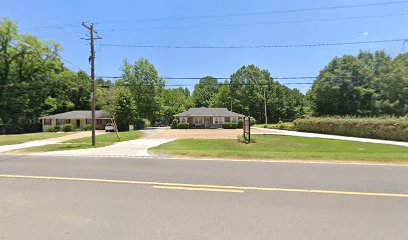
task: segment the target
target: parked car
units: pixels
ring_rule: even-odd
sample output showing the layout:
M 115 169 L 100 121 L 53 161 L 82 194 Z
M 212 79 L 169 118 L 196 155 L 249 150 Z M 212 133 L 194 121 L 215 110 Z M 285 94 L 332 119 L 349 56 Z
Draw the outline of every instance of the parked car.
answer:
M 153 127 L 164 127 L 168 126 L 168 125 L 166 121 L 157 121 L 153 123 Z
M 107 132 L 114 132 L 115 130 L 115 129 L 112 123 L 108 123 L 107 125 L 106 123 L 105 130 Z

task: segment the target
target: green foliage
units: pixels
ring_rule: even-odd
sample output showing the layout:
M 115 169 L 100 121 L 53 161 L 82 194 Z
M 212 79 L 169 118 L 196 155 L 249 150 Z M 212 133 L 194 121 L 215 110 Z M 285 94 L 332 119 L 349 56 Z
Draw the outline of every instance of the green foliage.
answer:
M 14 125 L 23 132 L 30 132 L 34 130 L 38 130 L 39 117 L 45 115 L 58 113 L 71 110 L 80 109 L 85 110 L 89 109 L 89 83 L 88 76 L 84 72 L 75 73 L 65 67 L 58 55 L 60 50 L 60 44 L 52 42 L 43 42 L 34 36 L 26 34 L 19 34 L 18 29 L 15 23 L 5 17 L 0 23 L 0 123 L 8 125 L 10 124 Z
M 199 80 L 199 83 L 195 85 L 193 94 L 194 102 L 196 107 L 209 107 L 212 100 L 215 94 L 217 93 L 218 89 L 218 81 L 215 77 L 207 76 Z
M 402 141 L 408 141 L 408 118 L 351 118 L 329 117 L 321 118 L 298 119 L 294 121 L 296 130 L 301 131 L 348 136 L 371 138 Z
M 113 108 L 113 112 L 118 126 L 118 130 L 123 131 L 128 131 L 129 129 L 129 125 L 136 120 L 136 105 L 134 101 L 134 99 L 129 89 L 124 88 L 119 90 L 118 92 L 115 100 L 115 104 Z
M 122 74 L 121 79 L 118 80 L 118 85 L 126 85 L 132 98 L 132 104 L 134 107 L 134 116 L 138 118 L 146 118 L 153 122 L 160 119 L 162 103 L 162 93 L 164 89 L 164 80 L 160 77 L 156 68 L 147 60 L 142 58 L 132 64 L 125 60 L 122 69 Z
M 280 122 L 276 124 L 266 124 L 262 127 L 272 129 L 289 130 L 295 130 L 295 124 L 292 122 Z
M 189 129 L 190 128 L 190 124 L 188 123 L 179 123 L 178 125 L 178 129 Z
M 240 143 L 248 143 L 248 140 L 244 138 L 244 135 L 239 135 L 237 138 L 237 142 Z M 255 138 L 251 137 L 250 139 L 250 143 L 256 143 L 257 141 Z
M 231 123 L 227 122 L 223 124 L 223 128 L 226 129 L 236 129 L 237 127 L 237 123 Z
M 173 119 L 172 123 L 171 124 L 171 129 L 177 129 L 178 127 L 178 120 L 177 119 Z
M 237 128 L 243 128 L 243 121 L 241 118 L 239 121 L 238 119 Z
M 345 55 L 342 57 L 336 57 L 322 70 L 307 95 L 310 102 L 314 115 L 321 116 L 331 115 L 374 116 L 386 115 L 403 116 L 408 114 L 408 80 L 406 77 L 408 73 L 408 54 L 401 54 L 393 59 L 383 51 L 376 51 L 374 54 L 369 52 L 361 52 L 356 56 Z
M 88 124 L 86 125 L 81 129 L 84 131 L 91 131 L 92 129 L 92 125 Z
M 49 132 L 59 132 L 60 130 L 60 126 L 56 126 L 58 125 L 54 126 L 53 126 L 49 128 L 48 129 Z
M 171 122 L 174 117 L 173 117 L 175 114 L 183 112 L 187 110 L 192 107 L 193 107 L 194 103 L 193 104 L 193 99 L 189 94 L 189 92 L 187 88 L 184 89 L 180 87 L 181 88 L 169 89 L 164 89 L 163 92 L 163 98 L 161 110 L 161 116 L 162 120 L 164 120 L 168 122 Z
M 65 124 L 62 126 L 62 130 L 65 132 L 72 132 L 73 130 L 73 125 L 71 124 Z
M 135 130 L 145 129 L 146 128 L 151 126 L 151 124 L 149 120 L 147 119 L 136 119 L 134 123 L 134 126 Z
M 277 122 L 279 118 L 286 119 L 291 119 L 299 117 L 305 113 L 306 103 L 303 95 L 296 89 L 291 89 L 274 81 L 270 74 L 267 70 L 262 70 L 254 65 L 248 65 L 241 68 L 236 72 L 231 75 L 231 83 L 230 90 L 232 106 L 232 111 L 252 116 L 259 120 L 261 122 L 265 122 L 265 102 L 267 107 L 267 115 L 270 122 Z

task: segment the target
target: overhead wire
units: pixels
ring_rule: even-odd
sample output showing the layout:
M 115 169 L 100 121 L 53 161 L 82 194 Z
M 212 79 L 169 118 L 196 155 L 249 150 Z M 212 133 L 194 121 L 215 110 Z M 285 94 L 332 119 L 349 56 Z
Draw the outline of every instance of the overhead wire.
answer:
M 211 45 L 205 46 L 193 46 L 171 45 L 142 45 L 120 44 L 110 44 L 108 43 L 100 44 L 101 46 L 112 47 L 116 47 L 139 48 L 147 48 L 170 49 L 245 49 L 268 48 L 290 48 L 313 47 L 335 46 L 346 45 L 354 45 L 369 44 L 380 43 L 403 42 L 408 40 L 405 38 L 400 38 L 398 39 L 377 40 L 367 41 L 345 42 L 326 43 L 304 44 L 275 45 L 253 45 L 231 46 L 214 46 L 216 45 L 210 46 Z

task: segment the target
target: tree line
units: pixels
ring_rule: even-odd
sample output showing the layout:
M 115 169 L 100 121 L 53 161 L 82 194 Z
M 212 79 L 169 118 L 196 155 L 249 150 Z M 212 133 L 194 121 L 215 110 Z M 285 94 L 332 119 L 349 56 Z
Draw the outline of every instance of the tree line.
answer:
M 372 53 L 362 51 L 356 56 L 347 55 L 336 57 L 322 70 L 305 96 L 297 89 L 292 89 L 274 80 L 269 71 L 253 65 L 243 66 L 231 75 L 229 80 L 221 81 L 211 76 L 205 76 L 195 85 L 192 94 L 188 88 L 169 88 L 153 64 L 142 58 L 133 63 L 123 60 L 120 78 L 114 82 L 101 78 L 97 79 L 97 109 L 105 110 L 114 113 L 122 129 L 143 119 L 147 119 L 152 122 L 159 121 L 171 121 L 174 114 L 184 111 L 191 107 L 222 107 L 238 113 L 252 116 L 259 122 L 265 122 L 267 118 L 270 123 L 298 118 L 309 115 L 324 116 L 332 115 L 375 116 L 386 115 L 399 116 L 408 115 L 408 54 L 401 54 L 394 58 L 382 51 Z M 28 132 L 41 130 L 38 117 L 73 110 L 90 110 L 90 80 L 86 72 L 82 71 L 75 72 L 67 68 L 59 56 L 62 49 L 59 43 L 42 41 L 36 37 L 28 34 L 19 34 L 16 24 L 7 18 L 0 22 L 0 132 Z

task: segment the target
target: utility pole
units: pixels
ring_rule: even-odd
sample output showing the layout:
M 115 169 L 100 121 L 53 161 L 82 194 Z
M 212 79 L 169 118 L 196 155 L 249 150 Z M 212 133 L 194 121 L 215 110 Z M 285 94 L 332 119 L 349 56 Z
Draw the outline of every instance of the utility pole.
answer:
M 263 89 L 264 91 L 264 104 L 265 118 L 265 124 L 268 124 L 267 111 L 267 102 L 265 89 Z
M 96 34 L 98 33 L 94 30 L 94 26 L 92 22 L 88 27 L 83 21 L 82 25 L 90 31 L 89 38 L 81 38 L 85 40 L 90 40 L 91 54 L 90 58 L 89 56 L 89 60 L 91 63 L 91 81 L 92 81 L 91 85 L 91 89 L 92 109 L 92 145 L 95 146 L 96 144 L 96 137 L 95 133 L 96 123 L 96 116 L 95 112 L 96 110 L 96 106 L 95 89 L 96 91 L 95 82 L 95 57 L 94 44 L 94 40 L 101 39 L 103 38 L 99 37 L 100 36 L 94 37 L 94 33 Z

